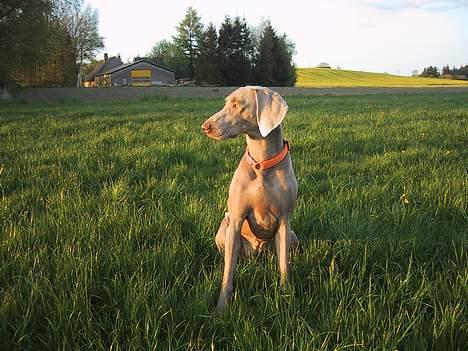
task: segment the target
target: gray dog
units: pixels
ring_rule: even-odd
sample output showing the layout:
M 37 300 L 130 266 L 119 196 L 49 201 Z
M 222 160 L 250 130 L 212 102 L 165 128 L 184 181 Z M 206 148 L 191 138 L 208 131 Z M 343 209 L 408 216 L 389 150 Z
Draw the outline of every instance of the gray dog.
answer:
M 218 249 L 224 256 L 224 271 L 221 289 L 216 310 L 223 310 L 228 303 L 233 290 L 233 276 L 238 257 L 241 252 L 245 254 L 260 252 L 268 245 L 273 244 L 278 258 L 282 286 L 287 283 L 289 272 L 289 248 L 298 245 L 299 240 L 290 227 L 289 219 L 297 198 L 297 183 L 293 169 L 289 151 L 289 145 L 282 137 L 281 123 L 289 107 L 281 96 L 268 88 L 247 86 L 236 90 L 226 98 L 225 107 L 202 123 L 202 129 L 211 139 L 220 140 L 237 137 L 242 133 L 246 134 L 247 149 L 234 174 L 229 188 L 228 211 L 222 221 L 215 239 Z

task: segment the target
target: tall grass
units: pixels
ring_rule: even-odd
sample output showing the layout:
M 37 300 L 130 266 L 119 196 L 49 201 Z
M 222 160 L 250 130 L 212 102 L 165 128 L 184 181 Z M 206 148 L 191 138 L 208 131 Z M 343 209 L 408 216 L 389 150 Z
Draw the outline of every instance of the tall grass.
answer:
M 3 104 L 0 111 L 0 350 L 78 349 L 147 350 L 464 350 L 468 342 L 467 302 L 467 142 L 468 98 L 464 94 L 428 94 L 345 97 L 288 97 L 290 111 L 284 123 L 285 137 L 291 142 L 293 160 L 301 194 L 291 224 L 303 243 L 292 259 L 292 282 L 287 292 L 279 288 L 275 256 L 270 254 L 243 260 L 236 271 L 236 291 L 232 305 L 222 315 L 213 312 L 221 278 L 223 262 L 213 246 L 213 237 L 225 210 L 229 182 L 245 147 L 242 138 L 217 144 L 199 133 L 199 124 L 222 105 L 222 100 L 159 99 L 128 103 L 81 104 Z

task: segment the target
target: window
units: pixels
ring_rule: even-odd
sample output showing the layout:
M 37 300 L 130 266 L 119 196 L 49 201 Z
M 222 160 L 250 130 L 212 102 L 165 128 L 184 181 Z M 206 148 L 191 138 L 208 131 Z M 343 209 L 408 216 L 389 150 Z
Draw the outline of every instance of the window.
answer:
M 151 74 L 151 70 L 137 69 L 138 70 L 133 70 L 131 71 L 132 85 L 135 86 L 146 86 L 151 85 L 151 80 L 152 76 Z

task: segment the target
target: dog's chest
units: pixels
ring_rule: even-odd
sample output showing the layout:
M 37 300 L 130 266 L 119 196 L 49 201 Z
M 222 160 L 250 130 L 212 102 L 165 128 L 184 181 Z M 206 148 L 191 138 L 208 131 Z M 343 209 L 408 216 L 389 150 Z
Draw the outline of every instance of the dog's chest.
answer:
M 269 182 L 262 181 L 257 184 L 252 185 L 249 190 L 249 212 L 247 217 L 251 230 L 257 238 L 264 239 L 271 239 L 274 235 L 278 227 L 279 219 L 285 215 L 288 207 L 285 203 L 284 200 L 288 198 L 287 191 L 284 187 L 279 186 L 277 181 L 270 185 Z

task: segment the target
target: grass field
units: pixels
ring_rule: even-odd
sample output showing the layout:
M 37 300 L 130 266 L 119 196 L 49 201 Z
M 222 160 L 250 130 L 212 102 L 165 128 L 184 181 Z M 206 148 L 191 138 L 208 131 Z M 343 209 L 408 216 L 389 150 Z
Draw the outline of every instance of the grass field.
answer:
M 443 86 L 468 86 L 468 81 L 436 78 L 409 77 L 378 73 L 345 70 L 341 70 L 318 68 L 299 68 L 296 70 L 297 76 L 296 87 L 303 87 L 307 88 L 316 87 L 414 87 Z
M 8 350 L 326 350 L 464 350 L 468 342 L 467 302 L 467 147 L 468 97 L 463 93 L 402 95 L 287 97 L 291 109 L 284 123 L 285 137 L 291 142 L 293 161 L 301 192 L 291 225 L 302 241 L 302 248 L 292 260 L 291 286 L 286 292 L 279 288 L 275 256 L 270 254 L 242 261 L 235 276 L 236 291 L 232 305 L 222 314 L 213 313 L 222 274 L 222 259 L 214 248 L 213 237 L 224 212 L 230 178 L 244 150 L 244 139 L 216 143 L 199 132 L 201 121 L 220 108 L 224 99 L 156 99 L 130 103 L 60 104 L 2 104 L 0 108 L 0 350 Z

